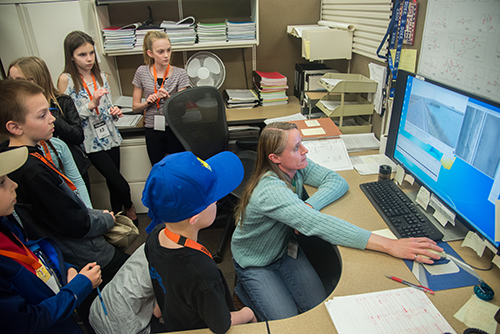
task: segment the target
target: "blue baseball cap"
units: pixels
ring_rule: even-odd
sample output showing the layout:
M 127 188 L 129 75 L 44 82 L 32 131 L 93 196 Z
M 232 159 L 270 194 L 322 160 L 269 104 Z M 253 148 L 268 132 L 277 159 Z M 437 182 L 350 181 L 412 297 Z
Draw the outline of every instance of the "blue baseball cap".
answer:
M 211 204 L 226 196 L 240 184 L 244 175 L 244 170 L 240 159 L 233 153 L 226 151 L 215 155 L 205 161 L 201 160 L 191 152 L 183 152 L 169 155 L 154 165 L 147 179 L 142 196 L 142 202 L 149 210 L 148 215 L 152 220 L 151 224 L 145 229 L 149 234 L 155 226 L 163 222 L 172 223 L 183 221 L 203 211 Z

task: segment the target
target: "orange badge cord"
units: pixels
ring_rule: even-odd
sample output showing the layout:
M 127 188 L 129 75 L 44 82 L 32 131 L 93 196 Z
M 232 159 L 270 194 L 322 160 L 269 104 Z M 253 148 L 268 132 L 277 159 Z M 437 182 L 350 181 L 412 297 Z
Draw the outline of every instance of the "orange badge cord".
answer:
M 155 65 L 154 68 L 154 91 L 156 95 L 158 91 L 157 87 L 157 71 Z M 165 80 L 167 79 L 168 72 L 170 68 L 170 64 L 168 64 L 167 68 L 163 76 L 162 84 L 160 85 L 160 89 L 164 87 Z M 157 109 L 160 109 L 159 98 L 157 101 L 156 99 Z
M 172 232 L 165 227 L 164 232 L 167 237 L 167 238 L 180 245 L 194 249 L 202 252 L 209 256 L 211 258 L 213 257 L 212 256 L 208 250 L 204 246 L 193 240 L 184 237 Z
M 84 77 L 80 75 L 82 83 L 91 101 L 93 101 L 93 96 L 90 91 L 84 79 L 82 78 Z M 94 76 L 92 72 L 91 74 L 94 87 L 94 93 L 97 87 L 96 81 Z M 97 106 L 95 109 L 97 114 L 98 115 L 99 115 L 99 111 Z
M 50 168 L 62 177 L 71 190 L 74 191 L 77 189 L 76 187 L 69 178 L 68 178 L 63 174 L 54 166 L 52 162 L 46 161 L 48 160 L 37 152 L 33 153 L 31 153 L 29 154 L 37 158 L 47 165 Z
M 0 255 L 2 255 L 19 261 L 27 265 L 27 266 L 31 266 L 35 271 L 36 272 L 42 265 L 39 261 L 25 245 L 14 235 L 15 238 L 17 239 L 24 249 L 26 253 L 26 255 L 25 255 L 18 253 L 5 250 L 0 250 Z

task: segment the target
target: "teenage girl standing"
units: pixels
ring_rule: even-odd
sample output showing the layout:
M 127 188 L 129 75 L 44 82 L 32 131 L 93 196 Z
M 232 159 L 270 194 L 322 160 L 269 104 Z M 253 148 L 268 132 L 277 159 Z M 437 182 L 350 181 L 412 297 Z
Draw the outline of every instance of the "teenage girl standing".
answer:
M 145 65 L 141 65 L 137 70 L 132 82 L 134 86 L 133 99 L 133 111 L 137 113 L 144 112 L 145 116 L 144 124 L 148 155 L 152 165 L 162 160 L 165 155 L 178 152 L 184 151 L 183 147 L 172 131 L 166 123 L 163 111 L 163 107 L 166 100 L 172 95 L 189 87 L 189 81 L 187 73 L 184 69 L 170 65 L 171 51 L 171 43 L 166 33 L 155 31 L 150 31 L 145 35 L 143 47 L 143 54 Z M 146 100 L 145 102 L 141 102 L 143 95 Z
M 30 80 L 40 86 L 44 89 L 44 93 L 50 105 L 50 111 L 55 118 L 54 127 L 54 136 L 64 141 L 69 148 L 87 189 L 88 190 L 80 190 L 80 195 L 90 190 L 90 180 L 87 172 L 91 165 L 90 161 L 80 147 L 84 139 L 84 135 L 79 114 L 72 99 L 67 95 L 61 93 L 55 88 L 48 68 L 43 59 L 35 56 L 18 58 L 9 65 L 8 75 L 13 79 Z
M 113 122 L 114 118 L 122 117 L 122 111 L 112 104 L 107 76 L 100 71 L 95 54 L 94 42 L 88 34 L 80 31 L 73 31 L 67 35 L 64 41 L 65 64 L 64 73 L 59 77 L 58 84 L 59 90 L 70 96 L 74 101 L 81 119 L 85 137 L 83 142 L 85 150 L 91 162 L 105 178 L 109 191 L 112 210 L 116 213 L 122 210 L 124 205 L 126 214 L 137 225 L 137 216 L 131 199 L 130 188 L 127 182 L 120 173 L 120 151 L 119 147 L 122 141 L 121 135 Z

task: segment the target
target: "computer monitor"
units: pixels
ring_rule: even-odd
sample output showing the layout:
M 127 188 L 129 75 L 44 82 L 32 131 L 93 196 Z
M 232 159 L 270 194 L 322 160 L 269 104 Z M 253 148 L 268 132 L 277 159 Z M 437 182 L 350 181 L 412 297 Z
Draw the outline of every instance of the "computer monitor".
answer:
M 499 242 L 495 242 L 495 202 L 499 199 L 500 189 L 500 105 L 498 104 L 406 71 L 399 70 L 386 148 L 386 154 L 415 178 L 418 183 L 426 188 L 448 206 L 456 215 L 456 219 L 470 229 L 475 231 L 492 244 L 490 248 L 498 250 Z

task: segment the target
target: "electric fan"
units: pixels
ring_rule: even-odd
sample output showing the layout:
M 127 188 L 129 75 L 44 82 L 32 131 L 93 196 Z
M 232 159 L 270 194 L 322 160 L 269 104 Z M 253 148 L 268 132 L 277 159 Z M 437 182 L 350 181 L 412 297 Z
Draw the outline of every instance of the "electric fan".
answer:
M 220 88 L 225 79 L 225 66 L 219 57 L 211 52 L 202 51 L 196 53 L 189 58 L 186 65 L 186 70 L 192 87 L 205 86 L 214 86 L 212 87 Z

